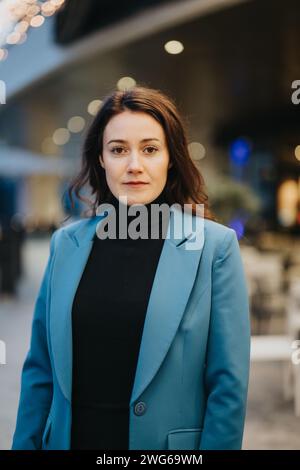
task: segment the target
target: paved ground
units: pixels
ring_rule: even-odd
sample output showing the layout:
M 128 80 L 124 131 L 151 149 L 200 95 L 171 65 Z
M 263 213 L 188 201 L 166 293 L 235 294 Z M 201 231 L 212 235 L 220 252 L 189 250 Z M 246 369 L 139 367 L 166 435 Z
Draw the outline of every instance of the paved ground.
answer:
M 272 363 L 256 363 L 251 365 L 249 395 L 244 436 L 243 449 L 272 449 L 276 450 L 283 449 L 300 449 L 300 418 L 294 417 L 293 400 L 284 400 L 283 395 L 282 382 L 283 376 L 282 364 L 276 362 Z
M 5 449 L 10 448 L 15 422 L 19 396 L 21 368 L 29 345 L 31 325 L 34 301 L 37 294 L 42 275 L 47 261 L 48 253 L 49 240 L 39 241 L 27 242 L 24 248 L 23 254 L 25 273 L 18 287 L 18 298 L 14 299 L 4 299 L 0 296 L 0 339 L 6 343 L 6 365 L 0 365 L 0 449 Z
M 6 365 L 0 365 L 0 449 L 9 449 L 15 424 L 19 393 L 21 368 L 29 343 L 33 306 L 48 255 L 49 240 L 26 242 L 24 253 L 25 275 L 23 280 L 19 285 L 18 298 L 13 300 L 6 300 L 0 299 L 0 339 L 6 342 L 6 348 L 7 354 Z M 282 393 L 282 369 L 280 363 L 255 363 L 251 367 L 248 407 L 244 437 L 244 449 L 300 449 L 300 418 L 296 418 L 293 413 L 293 401 L 284 401 Z

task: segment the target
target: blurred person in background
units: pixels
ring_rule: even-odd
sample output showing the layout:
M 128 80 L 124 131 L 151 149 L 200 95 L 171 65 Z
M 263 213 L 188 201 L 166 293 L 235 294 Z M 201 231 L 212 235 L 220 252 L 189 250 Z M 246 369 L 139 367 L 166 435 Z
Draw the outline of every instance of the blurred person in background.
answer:
M 5 220 L 0 221 L 0 295 L 2 300 L 6 298 L 11 299 L 17 295 L 17 283 L 21 276 L 23 268 L 22 263 L 22 244 L 24 240 L 25 233 L 25 229 L 21 221 L 15 217 L 11 217 L 9 221 L 5 223 Z

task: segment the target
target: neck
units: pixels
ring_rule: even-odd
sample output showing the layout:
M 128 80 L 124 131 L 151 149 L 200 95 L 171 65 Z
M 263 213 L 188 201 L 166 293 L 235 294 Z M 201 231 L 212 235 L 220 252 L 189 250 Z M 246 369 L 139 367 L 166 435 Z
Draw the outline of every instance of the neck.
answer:
M 165 189 L 163 189 L 163 190 L 155 199 L 150 202 L 145 204 L 141 203 L 137 203 L 137 205 L 141 205 L 146 207 L 147 209 L 152 207 L 151 206 L 154 204 L 158 204 L 167 203 L 167 201 Z M 126 205 L 111 193 L 110 192 L 109 198 L 108 196 L 107 202 L 113 205 L 116 209 L 119 208 L 119 203 L 124 209 L 124 206 L 126 206 L 128 212 L 131 205 Z

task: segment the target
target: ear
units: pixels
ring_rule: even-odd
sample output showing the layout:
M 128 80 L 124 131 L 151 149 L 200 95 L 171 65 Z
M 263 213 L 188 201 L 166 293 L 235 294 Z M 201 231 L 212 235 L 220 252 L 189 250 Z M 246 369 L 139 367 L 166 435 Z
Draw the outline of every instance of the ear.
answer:
M 173 162 L 171 160 L 168 165 L 168 169 L 169 169 L 173 166 Z
M 104 161 L 103 160 L 102 155 L 99 155 L 99 162 L 103 169 L 104 168 L 105 169 Z

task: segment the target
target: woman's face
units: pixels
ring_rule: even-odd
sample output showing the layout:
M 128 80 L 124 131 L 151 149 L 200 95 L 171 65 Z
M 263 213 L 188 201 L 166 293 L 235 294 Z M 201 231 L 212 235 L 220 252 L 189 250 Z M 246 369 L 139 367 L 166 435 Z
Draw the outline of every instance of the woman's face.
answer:
M 146 113 L 126 111 L 112 117 L 105 128 L 103 136 L 103 155 L 99 157 L 100 164 L 105 170 L 107 184 L 115 197 L 126 196 L 128 205 L 135 204 L 146 204 L 154 200 L 162 191 L 166 183 L 169 163 L 170 159 L 163 128 L 153 117 Z M 143 182 L 140 184 L 128 184 L 133 182 Z

